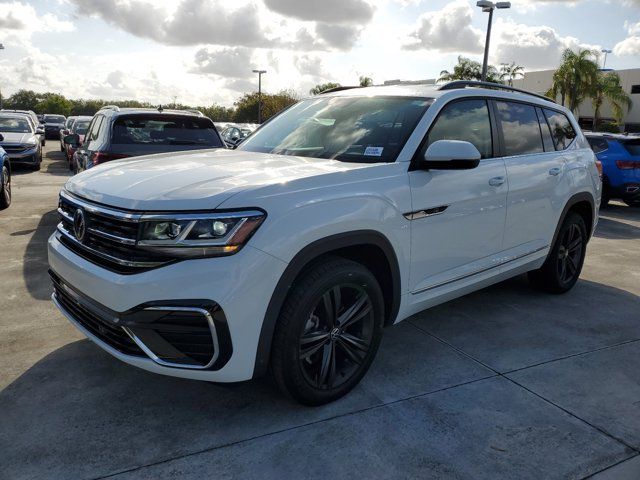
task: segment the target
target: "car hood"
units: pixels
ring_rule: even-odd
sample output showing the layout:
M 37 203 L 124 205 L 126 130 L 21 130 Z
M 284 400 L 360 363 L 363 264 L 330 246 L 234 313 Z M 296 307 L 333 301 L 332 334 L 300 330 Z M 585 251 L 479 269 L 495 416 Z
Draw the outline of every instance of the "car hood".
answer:
M 0 132 L 4 138 L 4 140 L 0 144 L 21 144 L 25 143 L 30 140 L 34 135 L 30 133 Z
M 66 190 L 83 198 L 106 205 L 127 209 L 149 211 L 204 210 L 215 208 L 235 194 L 246 190 L 277 184 L 285 184 L 299 179 L 343 172 L 366 167 L 367 164 L 346 163 L 332 160 L 306 158 L 220 149 L 193 152 L 152 155 L 113 161 L 93 168 L 71 178 L 65 186 Z

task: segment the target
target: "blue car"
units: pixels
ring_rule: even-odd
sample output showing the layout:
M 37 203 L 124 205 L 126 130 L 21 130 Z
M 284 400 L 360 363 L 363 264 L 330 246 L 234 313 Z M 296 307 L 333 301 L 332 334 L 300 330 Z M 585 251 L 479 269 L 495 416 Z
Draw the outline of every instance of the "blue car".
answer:
M 3 148 L 0 145 L 0 210 L 7 208 L 11 202 L 11 171 L 9 157 Z M 0 133 L 0 141 L 4 140 Z
M 603 183 L 602 201 L 601 206 L 606 206 L 610 199 L 620 199 L 630 206 L 640 206 L 640 137 L 600 133 L 589 133 L 585 135 L 593 151 L 602 165 Z

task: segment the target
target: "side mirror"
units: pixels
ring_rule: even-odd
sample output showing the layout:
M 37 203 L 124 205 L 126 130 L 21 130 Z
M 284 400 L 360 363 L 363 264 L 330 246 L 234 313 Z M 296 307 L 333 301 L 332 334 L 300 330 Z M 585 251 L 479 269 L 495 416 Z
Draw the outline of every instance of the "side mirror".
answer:
M 4 141 L 4 137 L 1 133 L 0 135 L 0 142 L 3 141 Z
M 63 139 L 64 143 L 72 146 L 73 147 L 77 148 L 79 144 L 79 135 L 77 134 L 69 134 L 71 135 L 66 135 Z
M 475 146 L 469 142 L 453 140 L 438 140 L 429 146 L 424 156 L 424 160 L 420 162 L 419 166 L 421 169 L 452 170 L 472 169 L 478 166 L 481 158 L 481 154 Z
M 36 127 L 36 134 L 37 134 L 41 135 L 45 133 L 45 128 L 43 126 L 40 126 Z

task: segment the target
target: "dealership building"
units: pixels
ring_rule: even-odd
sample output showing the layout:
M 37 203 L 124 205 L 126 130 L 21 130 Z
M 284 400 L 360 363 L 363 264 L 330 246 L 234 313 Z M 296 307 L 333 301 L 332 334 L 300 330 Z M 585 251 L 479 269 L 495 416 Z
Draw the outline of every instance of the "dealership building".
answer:
M 621 127 L 621 131 L 632 132 L 640 132 L 640 68 L 635 69 L 616 70 L 621 80 L 621 84 L 625 92 L 629 94 L 632 100 L 633 104 L 630 110 L 624 115 Z M 526 72 L 524 77 L 513 81 L 515 87 L 538 93 L 543 94 L 551 88 L 553 75 L 556 70 L 546 70 L 542 71 Z M 591 130 L 594 112 L 592 105 L 591 99 L 587 99 L 578 109 L 579 122 L 582 128 Z M 613 122 L 614 120 L 612 111 L 606 99 L 601 109 L 600 117 L 602 122 Z

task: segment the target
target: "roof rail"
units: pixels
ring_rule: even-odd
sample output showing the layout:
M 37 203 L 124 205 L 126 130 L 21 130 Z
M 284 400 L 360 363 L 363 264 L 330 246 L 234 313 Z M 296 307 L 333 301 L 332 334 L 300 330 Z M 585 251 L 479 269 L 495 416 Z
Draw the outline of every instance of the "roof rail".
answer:
M 105 105 L 101 107 L 100 110 L 107 109 L 113 110 L 116 111 L 120 111 L 120 108 L 116 105 Z
M 323 94 L 337 92 L 352 89 L 363 88 L 360 86 L 340 86 L 332 88 L 323 91 L 318 94 Z
M 497 83 L 480 81 L 462 80 L 456 80 L 458 81 L 453 81 L 439 87 L 439 90 L 451 90 L 469 87 L 473 87 L 494 89 L 517 92 L 536 97 L 553 103 L 557 103 L 554 99 L 525 90 Z
M 204 114 L 200 111 L 196 109 L 186 109 L 182 111 L 184 111 L 192 113 L 197 115 L 200 116 L 204 117 Z M 178 110 L 181 111 L 183 110 Z

